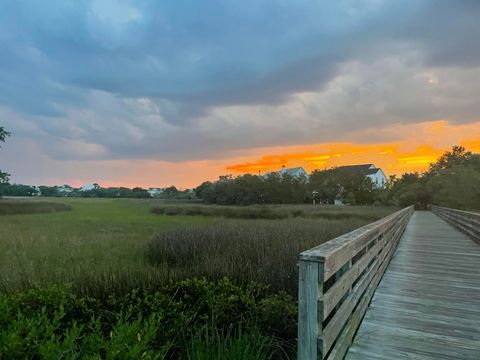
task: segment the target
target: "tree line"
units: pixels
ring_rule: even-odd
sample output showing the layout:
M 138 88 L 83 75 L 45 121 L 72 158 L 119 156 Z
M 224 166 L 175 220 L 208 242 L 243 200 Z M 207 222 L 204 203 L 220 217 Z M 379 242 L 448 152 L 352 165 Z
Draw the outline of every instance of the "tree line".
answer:
M 302 203 L 333 204 L 335 200 L 342 200 L 351 204 L 370 204 L 374 202 L 380 189 L 377 189 L 370 179 L 362 175 L 354 173 L 345 169 L 336 168 L 327 170 L 316 170 L 309 176 L 293 176 L 288 174 L 272 173 L 267 176 L 260 176 L 247 174 L 236 177 L 228 176 L 223 176 L 214 182 L 207 181 L 194 189 L 197 198 L 209 203 L 214 203 L 224 205 L 278 204 L 297 204 Z
M 163 188 L 156 193 L 152 194 L 146 189 L 139 187 L 130 188 L 124 187 L 112 187 L 104 188 L 94 183 L 92 189 L 84 190 L 77 188 L 73 188 L 67 185 L 59 186 L 33 186 L 29 185 L 4 183 L 0 185 L 0 195 L 5 196 L 36 197 L 79 197 L 102 198 L 148 198 L 169 199 L 186 200 L 195 198 L 194 193 L 189 190 L 179 190 L 174 186 Z
M 324 170 L 316 170 L 308 177 L 295 177 L 285 174 L 273 173 L 266 177 L 247 174 L 236 177 L 224 176 L 213 182 L 204 182 L 194 190 L 197 197 L 208 203 L 228 205 L 303 203 L 333 204 L 336 199 L 350 205 L 377 204 L 381 205 L 406 206 L 413 204 L 419 209 L 426 209 L 429 203 L 461 209 L 480 209 L 480 154 L 473 153 L 460 146 L 453 146 L 451 150 L 446 152 L 423 173 L 405 173 L 401 177 L 391 176 L 388 180 L 385 188 L 377 188 L 369 178 L 342 168 L 335 168 Z

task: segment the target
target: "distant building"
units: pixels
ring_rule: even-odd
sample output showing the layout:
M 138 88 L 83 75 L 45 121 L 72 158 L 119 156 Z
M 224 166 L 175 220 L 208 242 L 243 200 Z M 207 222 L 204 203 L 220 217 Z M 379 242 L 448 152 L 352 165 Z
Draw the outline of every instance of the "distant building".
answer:
M 362 164 L 360 165 L 356 165 L 344 166 L 338 167 L 338 169 L 347 170 L 353 173 L 361 174 L 370 179 L 376 188 L 385 188 L 387 184 L 387 178 L 381 169 L 382 168 L 376 168 L 374 164 Z
M 163 189 L 159 188 L 150 188 L 148 189 L 148 193 L 149 193 L 151 197 L 156 197 L 163 193 Z
M 87 184 L 81 187 L 80 190 L 80 191 L 85 192 L 85 191 L 89 191 L 97 189 L 101 188 L 100 187 L 98 184 L 94 183 L 95 184 Z
M 302 167 L 288 168 L 284 167 L 286 166 L 282 166 L 281 170 L 277 172 L 266 172 L 264 176 L 266 178 L 272 174 L 278 173 L 281 176 L 286 175 L 284 174 L 294 177 L 304 177 L 308 178 L 308 174 Z M 259 172 L 259 176 L 261 176 L 260 174 Z
M 33 191 L 32 192 L 32 196 L 35 197 L 40 197 L 42 194 L 39 186 L 32 186 Z
M 58 192 L 64 195 L 67 195 L 71 193 L 74 189 L 68 185 L 63 185 L 58 187 Z

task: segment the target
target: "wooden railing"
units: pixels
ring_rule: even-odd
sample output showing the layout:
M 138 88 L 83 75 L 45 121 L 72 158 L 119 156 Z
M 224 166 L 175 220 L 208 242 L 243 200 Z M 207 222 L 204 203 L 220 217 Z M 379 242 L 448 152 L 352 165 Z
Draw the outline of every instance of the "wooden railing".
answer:
M 379 282 L 395 250 L 397 244 L 413 212 L 413 207 L 408 207 L 375 222 L 367 225 L 300 254 L 299 269 L 299 311 L 298 334 L 298 360 L 327 359 L 342 359 L 347 351 L 359 326 Z
M 463 211 L 455 209 L 443 207 L 432 205 L 431 208 L 432 212 L 433 212 L 470 237 L 475 241 L 480 244 L 480 214 L 471 212 Z

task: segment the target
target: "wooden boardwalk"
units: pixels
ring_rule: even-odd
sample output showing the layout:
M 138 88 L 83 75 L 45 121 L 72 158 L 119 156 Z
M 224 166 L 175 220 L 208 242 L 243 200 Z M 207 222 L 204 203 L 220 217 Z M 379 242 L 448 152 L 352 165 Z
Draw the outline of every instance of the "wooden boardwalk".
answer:
M 399 243 L 397 250 L 380 283 L 352 344 L 346 356 L 346 360 L 389 359 L 480 359 L 480 246 L 433 213 L 416 211 L 412 217 Z

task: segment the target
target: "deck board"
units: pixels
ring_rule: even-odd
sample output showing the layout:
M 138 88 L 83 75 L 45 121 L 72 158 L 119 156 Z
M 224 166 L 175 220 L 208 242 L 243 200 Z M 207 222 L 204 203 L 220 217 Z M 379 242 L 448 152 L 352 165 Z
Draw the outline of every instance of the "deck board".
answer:
M 416 211 L 412 217 L 400 241 L 395 254 L 380 283 L 352 344 L 346 356 L 346 360 L 391 359 L 480 359 L 480 246 L 433 213 Z

